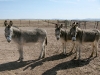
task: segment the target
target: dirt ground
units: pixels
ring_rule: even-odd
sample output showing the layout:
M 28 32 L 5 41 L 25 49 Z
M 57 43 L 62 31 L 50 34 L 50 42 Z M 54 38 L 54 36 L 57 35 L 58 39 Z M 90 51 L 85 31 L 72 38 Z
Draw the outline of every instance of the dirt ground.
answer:
M 44 59 L 38 60 L 37 60 L 40 54 L 40 50 L 41 51 L 38 43 L 32 43 L 34 44 L 24 46 L 24 61 L 22 63 L 15 61 L 19 58 L 19 54 L 18 51 L 17 46 L 13 41 L 10 43 L 7 42 L 4 36 L 4 27 L 0 27 L 0 75 L 100 75 L 100 44 L 99 42 L 98 57 L 89 59 L 87 59 L 90 55 L 92 51 L 91 44 L 85 44 L 82 46 L 81 57 L 81 61 L 73 60 L 75 54 L 66 55 L 66 56 L 62 54 L 62 46 L 60 42 L 61 41 L 57 41 L 54 34 L 54 28 L 42 28 L 47 30 L 48 41 L 48 45 L 46 47 L 46 57 Z M 71 43 L 67 43 L 67 53 L 69 52 L 72 47 L 72 45 Z M 19 27 L 22 29 L 35 29 L 32 27 Z

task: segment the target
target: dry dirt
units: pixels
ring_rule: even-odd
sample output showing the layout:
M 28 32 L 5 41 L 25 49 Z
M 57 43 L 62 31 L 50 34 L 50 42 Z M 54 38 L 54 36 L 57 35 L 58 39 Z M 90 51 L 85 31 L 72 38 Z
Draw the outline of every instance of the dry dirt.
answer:
M 18 50 L 16 44 L 14 42 L 8 43 L 5 38 L 4 35 L 4 27 L 0 27 L 0 75 L 100 75 L 100 43 L 99 46 L 98 53 L 98 57 L 89 59 L 87 59 L 90 55 L 92 51 L 91 44 L 86 44 L 82 46 L 82 50 L 81 54 L 82 56 L 80 61 L 74 60 L 73 61 L 74 54 L 75 56 L 74 52 L 73 54 L 66 55 L 66 56 L 62 54 L 62 46 L 60 42 L 61 41 L 57 41 L 54 34 L 54 28 L 42 28 L 47 30 L 48 40 L 48 44 L 46 48 L 46 57 L 44 59 L 38 60 L 37 60 L 40 54 L 41 49 L 40 51 L 39 44 L 37 43 L 33 43 L 32 45 L 28 45 L 24 46 L 24 61 L 21 63 L 16 61 L 19 57 Z M 67 53 L 69 52 L 72 46 L 72 44 L 71 43 L 67 43 Z M 19 27 L 22 29 L 33 29 L 33 27 Z

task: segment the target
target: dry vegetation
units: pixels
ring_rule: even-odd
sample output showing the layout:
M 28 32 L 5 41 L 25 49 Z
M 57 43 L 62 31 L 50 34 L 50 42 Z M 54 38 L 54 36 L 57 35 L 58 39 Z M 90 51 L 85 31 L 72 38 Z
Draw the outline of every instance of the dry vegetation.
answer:
M 91 44 L 86 44 L 82 46 L 82 51 L 81 53 L 82 57 L 80 62 L 79 62 L 76 60 L 72 60 L 75 54 L 74 53 L 70 55 L 65 55 L 67 56 L 62 55 L 62 47 L 60 41 L 57 41 L 54 34 L 54 24 L 49 24 L 45 22 L 41 21 L 35 20 L 30 21 L 30 26 L 29 24 L 29 20 L 22 20 L 20 25 L 20 20 L 13 20 L 14 24 L 14 25 L 18 26 L 22 29 L 28 30 L 31 29 L 38 28 L 36 27 L 42 28 L 47 30 L 48 42 L 48 44 L 46 48 L 46 56 L 45 58 L 41 60 L 37 60 L 39 56 L 40 52 L 41 51 L 39 47 L 39 43 L 35 43 L 31 45 L 24 46 L 24 61 L 21 63 L 17 62 L 16 60 L 17 60 L 19 55 L 17 49 L 18 51 L 16 44 L 13 43 L 15 42 L 8 43 L 5 38 L 4 35 L 4 31 L 3 22 L 5 21 L 1 20 L 0 23 L 0 57 L 0 75 L 100 75 L 100 44 L 99 42 L 98 57 L 95 58 L 91 58 L 90 60 L 87 60 L 92 51 Z M 95 22 L 87 22 L 87 28 L 94 28 Z M 67 45 L 67 53 L 69 52 L 73 44 L 69 43 Z M 81 27 L 83 27 L 83 24 L 85 23 L 81 23 Z M 100 27 L 97 28 L 100 29 Z M 56 22 L 55 20 L 54 22 Z

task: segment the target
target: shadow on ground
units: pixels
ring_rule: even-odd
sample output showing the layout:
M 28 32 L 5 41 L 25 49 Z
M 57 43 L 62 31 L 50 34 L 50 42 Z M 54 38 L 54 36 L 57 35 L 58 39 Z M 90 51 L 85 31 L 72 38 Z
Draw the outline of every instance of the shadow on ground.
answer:
M 32 70 L 33 68 L 34 70 L 34 68 L 43 64 L 43 62 L 49 61 L 60 60 L 58 59 L 63 59 L 71 55 L 71 54 L 64 56 L 66 55 L 60 54 L 58 55 L 54 55 L 40 60 L 36 59 L 37 60 L 32 60 L 20 62 L 15 61 L 2 64 L 0 64 L 0 71 L 5 71 L 14 70 L 24 67 L 26 67 L 22 70 L 25 70 L 29 68 L 30 66 Z M 51 75 L 51 72 L 52 73 L 56 74 L 56 71 L 63 69 L 67 69 L 76 67 L 83 66 L 89 64 L 89 62 L 93 59 L 87 59 L 89 60 L 85 59 L 83 60 L 78 61 L 76 60 L 72 60 L 59 64 L 51 69 L 46 71 L 46 72 L 43 73 L 43 75 L 45 75 L 50 74 Z
M 45 58 L 40 60 L 36 59 L 37 60 L 31 60 L 20 62 L 15 61 L 6 63 L 0 64 L 0 71 L 13 70 L 20 69 L 18 68 L 26 67 L 22 70 L 25 70 L 30 67 L 32 68 L 30 69 L 34 69 L 35 67 L 43 64 L 43 62 L 50 61 L 52 61 L 62 59 L 68 57 L 70 55 L 66 55 L 66 56 L 62 54 L 58 54 L 60 55 L 54 55 L 50 57 Z
M 69 61 L 61 63 L 50 69 L 43 73 L 42 75 L 56 75 L 57 73 L 57 71 L 62 70 L 73 68 L 77 67 L 81 67 L 85 65 L 87 65 L 91 62 L 90 61 L 94 59 L 96 57 L 92 58 L 89 58 L 81 60 L 75 60 L 73 59 Z

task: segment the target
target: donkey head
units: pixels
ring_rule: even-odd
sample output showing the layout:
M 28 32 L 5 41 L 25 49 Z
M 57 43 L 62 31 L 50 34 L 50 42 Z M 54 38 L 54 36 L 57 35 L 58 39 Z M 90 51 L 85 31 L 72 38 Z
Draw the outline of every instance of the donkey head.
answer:
M 72 41 L 76 41 L 76 37 L 78 30 L 77 31 L 78 23 L 74 22 L 72 25 L 71 29 L 70 30 L 70 34 L 72 38 Z
M 62 26 L 63 27 L 62 23 L 61 25 L 57 24 L 55 24 L 55 35 L 58 41 L 60 39 L 61 31 Z
M 8 42 L 11 42 L 11 40 L 13 33 L 12 25 L 13 23 L 11 20 L 8 25 L 7 20 L 5 24 L 4 22 L 5 26 L 5 36 Z

